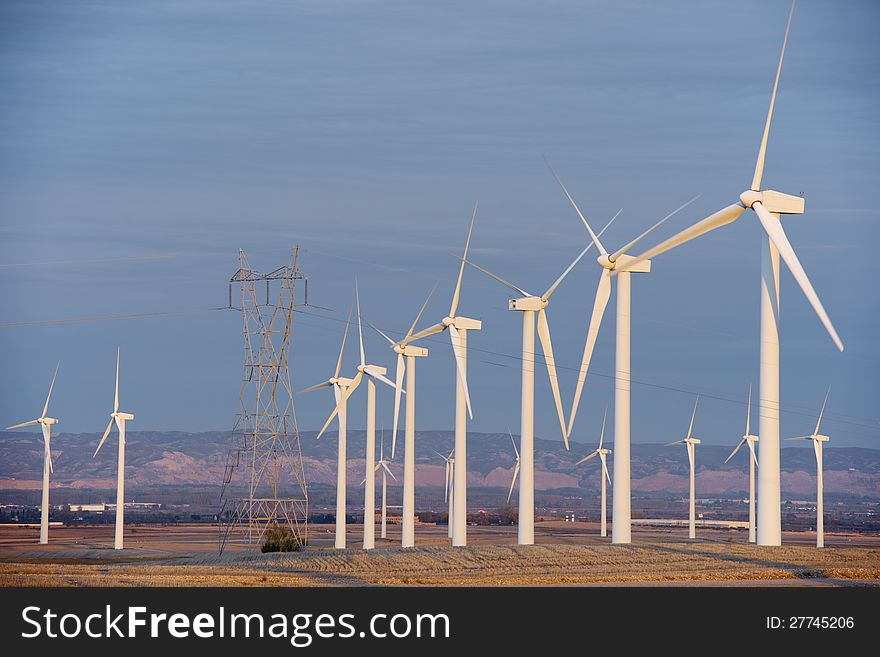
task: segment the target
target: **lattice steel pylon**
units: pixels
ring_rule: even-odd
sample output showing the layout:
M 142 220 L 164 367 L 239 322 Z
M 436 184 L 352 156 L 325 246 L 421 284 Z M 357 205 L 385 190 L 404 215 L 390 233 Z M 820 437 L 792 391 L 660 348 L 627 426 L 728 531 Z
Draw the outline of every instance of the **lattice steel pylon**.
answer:
M 306 305 L 308 300 L 307 279 L 298 267 L 298 246 L 294 246 L 288 264 L 265 275 L 251 268 L 243 251 L 239 250 L 239 267 L 229 282 L 229 307 L 233 308 L 233 287 L 237 286 L 240 292 L 244 345 L 244 372 L 240 392 L 240 407 L 231 432 L 232 444 L 227 459 L 220 498 L 219 527 L 219 550 L 221 554 L 229 541 L 238 540 L 251 544 L 260 543 L 267 530 L 276 526 L 289 529 L 303 546 L 307 542 L 308 520 L 308 494 L 294 405 L 289 363 L 297 280 L 303 282 Z

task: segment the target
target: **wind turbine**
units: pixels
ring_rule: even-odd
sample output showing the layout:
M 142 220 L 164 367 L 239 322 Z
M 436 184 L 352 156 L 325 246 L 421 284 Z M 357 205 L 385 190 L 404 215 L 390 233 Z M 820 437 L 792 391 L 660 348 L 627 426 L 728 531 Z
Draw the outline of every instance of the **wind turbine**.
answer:
M 785 440 L 811 440 L 813 444 L 817 465 L 817 501 L 816 544 L 818 548 L 824 548 L 824 505 L 823 482 L 823 443 L 829 441 L 830 437 L 819 433 L 820 425 L 830 391 L 830 386 L 824 401 L 814 431 L 811 435 L 791 438 Z
M 452 487 L 453 479 L 456 467 L 455 458 L 455 448 L 453 448 L 449 455 L 445 456 L 435 450 L 432 450 L 445 461 L 445 482 L 444 501 L 448 503 L 448 534 L 449 538 L 453 538 L 453 522 L 455 511 L 454 502 L 454 487 Z
M 344 391 L 336 406 L 319 433 L 318 438 L 323 433 L 335 416 L 347 407 L 347 402 L 366 375 L 368 387 L 365 467 L 366 471 L 364 510 L 363 549 L 373 549 L 375 545 L 375 483 L 374 474 L 375 452 L 375 433 L 376 389 L 374 380 L 381 382 L 395 389 L 395 384 L 385 377 L 387 368 L 366 363 L 359 299 L 359 290 L 356 281 L 356 298 L 360 362 L 355 376 Z
M 689 481 L 689 539 L 695 539 L 695 445 L 700 444 L 700 440 L 692 436 L 693 425 L 699 400 L 699 396 L 697 396 L 687 436 L 684 439 L 667 444 L 666 446 L 670 446 L 683 443 L 686 447 L 690 466 Z
M 521 462 L 520 454 L 518 450 L 515 442 L 508 428 L 508 433 L 510 437 L 516 456 L 512 478 L 507 501 L 509 504 L 512 494 L 519 472 L 520 472 Z
M 619 273 L 617 284 L 614 425 L 614 466 L 616 483 L 613 488 L 612 543 L 631 544 L 630 427 L 630 381 L 631 273 L 650 273 L 650 260 L 634 265 L 634 258 L 627 254 L 637 243 L 670 218 L 696 200 L 697 196 L 667 215 L 637 237 L 613 253 L 609 253 L 599 239 L 610 224 L 619 215 L 620 210 L 597 236 L 552 166 L 547 160 L 547 165 L 557 182 L 582 221 L 599 253 L 597 263 L 602 269 L 595 298 L 568 424 L 565 435 L 570 436 L 602 319 L 611 294 L 611 278 L 613 273 Z M 626 265 L 626 271 L 620 271 Z
M 390 475 L 396 482 L 396 478 L 391 471 L 388 464 L 391 462 L 384 458 L 384 428 L 381 433 L 380 444 L 380 458 L 373 468 L 373 472 L 379 471 L 382 467 L 382 490 L 381 513 L 381 538 L 386 539 L 387 510 L 386 498 L 387 494 L 387 475 Z M 360 485 L 364 485 L 368 478 L 365 478 Z
M 749 461 L 749 543 L 756 543 L 755 487 L 755 468 L 758 464 L 754 443 L 759 440 L 759 437 L 750 433 L 751 386 L 750 384 L 747 408 L 747 413 L 745 433 L 741 440 L 724 462 L 727 463 L 739 450 L 743 444 L 747 444 L 750 452 Z
M 336 501 L 335 548 L 343 550 L 346 546 L 346 458 L 347 420 L 346 405 L 343 399 L 343 394 L 353 383 L 352 379 L 340 376 L 341 364 L 351 317 L 350 310 L 334 374 L 325 382 L 312 386 L 300 392 L 308 392 L 328 387 L 332 388 L 337 405 L 334 411 L 334 415 L 338 415 L 338 443 Z M 320 438 L 332 419 L 332 414 L 315 439 Z
M 49 474 L 54 472 L 51 456 L 51 426 L 58 423 L 59 419 L 48 417 L 48 407 L 60 362 L 55 371 L 41 416 L 36 419 L 7 427 L 8 430 L 39 424 L 42 431 L 44 444 L 41 513 L 40 532 L 39 544 L 48 544 L 49 504 Z
M 604 433 L 607 417 L 607 406 L 603 420 L 598 448 L 582 459 L 575 464 L 577 466 L 593 458 L 598 455 L 600 459 L 602 467 L 602 473 L 600 474 L 601 486 L 601 505 L 600 534 L 603 538 L 607 536 L 607 523 L 606 518 L 607 514 L 606 503 L 606 480 L 611 485 L 611 478 L 607 466 L 606 457 L 612 450 L 603 448 Z
M 518 527 L 518 543 L 522 545 L 534 544 L 534 402 L 535 326 L 537 314 L 537 330 L 547 369 L 565 446 L 568 450 L 568 439 L 559 388 L 546 309 L 551 295 L 593 244 L 588 244 L 541 297 L 531 294 L 469 260 L 464 261 L 495 280 L 522 295 L 518 298 L 508 299 L 508 310 L 521 312 L 523 317 L 520 448 L 521 464 L 521 478 L 519 490 Z
M 804 198 L 762 188 L 761 184 L 767 144 L 779 80 L 794 7 L 792 3 L 751 187 L 740 195 L 739 201 L 700 221 L 635 258 L 627 267 L 639 266 L 645 261 L 735 220 L 748 208 L 753 211 L 766 235 L 762 242 L 760 300 L 761 309 L 759 411 L 759 453 L 761 465 L 758 482 L 757 544 L 762 545 L 781 545 L 779 383 L 779 258 L 785 263 L 838 349 L 843 352 L 844 346 L 787 237 L 780 221 L 781 214 L 804 214 Z
M 481 321 L 456 314 L 459 302 L 462 279 L 477 208 L 475 204 L 468 234 L 449 313 L 440 323 L 425 329 L 412 336 L 411 342 L 447 330 L 449 335 L 456 364 L 455 448 L 458 464 L 454 471 L 453 489 L 454 515 L 450 514 L 450 528 L 454 546 L 467 546 L 467 540 L 467 467 L 466 463 L 467 451 L 467 421 L 465 411 L 472 420 L 473 416 L 467 383 L 467 334 L 469 330 L 481 330 Z
M 117 492 L 116 513 L 114 544 L 114 549 L 123 550 L 124 501 L 125 438 L 126 422 L 135 419 L 133 414 L 119 411 L 119 375 L 120 351 L 118 347 L 117 354 L 114 408 L 110 416 L 110 420 L 93 456 L 95 457 L 107 438 L 115 421 L 118 432 Z
M 415 466 L 415 365 L 417 357 L 426 357 L 429 349 L 411 344 L 414 329 L 433 293 L 432 289 L 404 338 L 396 342 L 379 329 L 371 324 L 376 331 L 389 342 L 392 349 L 397 355 L 396 377 L 395 382 L 394 422 L 392 432 L 392 459 L 395 453 L 397 428 L 399 416 L 400 397 L 405 377 L 407 395 L 405 429 L 404 477 L 403 492 L 401 545 L 405 548 L 414 546 L 414 523 L 415 515 L 414 500 Z

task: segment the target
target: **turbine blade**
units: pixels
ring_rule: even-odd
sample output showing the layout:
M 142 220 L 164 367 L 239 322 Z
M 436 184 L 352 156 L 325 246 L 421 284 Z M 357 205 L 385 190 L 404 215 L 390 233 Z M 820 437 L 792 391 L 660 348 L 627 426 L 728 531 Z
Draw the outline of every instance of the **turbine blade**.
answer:
M 692 435 L 692 431 L 694 423 L 695 415 L 697 407 L 699 400 L 699 395 L 696 396 L 695 404 L 692 415 L 687 436 L 688 440 Z
M 359 292 L 357 280 L 355 278 L 356 288 L 356 299 L 357 311 L 358 331 L 359 341 L 360 363 L 361 367 L 366 365 L 362 329 L 361 314 L 359 300 Z
M 773 244 L 775 245 L 782 259 L 785 263 L 804 293 L 808 301 L 840 351 L 844 351 L 844 346 L 822 304 L 787 237 L 779 220 L 775 217 L 759 202 L 755 202 L 752 207 Z
M 28 426 L 31 426 L 39 423 L 39 420 L 33 420 L 17 424 L 8 427 L 4 430 L 11 430 Z
M 611 289 L 610 270 L 603 268 L 599 281 L 580 367 L 567 430 L 567 434 L 570 436 L 579 404 L 590 362 L 606 307 L 610 297 Z
M 334 409 L 324 424 L 322 428 L 316 437 L 316 440 L 320 438 L 326 430 L 341 408 L 346 404 L 348 399 L 358 387 L 362 379 L 363 375 L 363 371 L 358 371 L 357 375 L 354 378 L 351 385 L 342 392 Z M 338 391 L 338 386 L 334 388 Z
M 743 444 L 747 442 L 744 437 L 737 445 L 730 454 L 724 461 L 725 464 L 730 461 L 735 454 L 739 451 Z
M 390 469 L 385 461 L 382 461 L 382 465 L 385 471 L 397 482 L 396 478 L 393 473 Z
M 829 386 L 820 412 L 814 432 L 815 435 L 818 435 L 819 431 L 820 424 L 822 419 L 827 402 L 831 387 Z
M 538 313 L 538 323 L 537 330 L 548 373 L 549 378 L 564 441 L 566 449 L 569 449 L 568 437 L 566 429 L 567 428 L 563 410 L 551 340 L 550 331 L 545 309 L 541 309 Z
M 114 413 L 118 411 L 119 403 L 119 374 L 120 352 L 119 346 L 117 352 L 116 375 L 115 391 L 114 406 Z
M 351 307 L 350 309 L 348 317 L 345 328 L 337 363 L 335 370 L 334 378 L 338 378 L 340 373 L 342 360 L 349 327 L 352 313 Z
M 609 256 L 609 260 L 613 262 L 617 260 L 622 255 L 626 253 L 643 239 L 673 216 L 691 204 L 701 196 L 697 195 L 668 214 L 634 239 L 623 247 L 619 249 Z
M 48 464 L 49 470 L 50 473 L 54 474 L 54 469 L 51 457 L 50 436 L 51 428 L 47 425 L 43 424 L 41 426 L 44 442 L 44 456 Z
M 112 427 L 114 420 L 115 419 L 111 417 L 110 421 L 107 426 L 107 427 L 93 455 L 93 459 L 95 457 L 102 446 L 106 440 Z
M 675 445 L 683 443 L 685 443 L 685 440 L 680 440 L 672 442 L 671 442 L 664 445 L 666 447 Z
M 695 470 L 694 469 L 694 443 L 686 443 L 689 462 L 691 471 Z
M 519 460 L 517 460 L 514 471 L 511 483 L 507 500 L 509 504 L 512 494 L 520 469 L 520 464 Z
M 755 463 L 756 467 L 759 466 L 757 457 L 756 453 L 754 449 L 753 441 L 747 441 L 748 446 L 750 450 L 751 456 Z
M 602 430 L 601 428 L 600 439 L 598 449 L 602 449 L 603 442 L 606 423 L 608 406 L 606 404 L 605 411 L 603 417 Z
M 450 309 L 449 317 L 455 317 L 456 312 L 460 297 L 460 291 L 465 263 L 467 256 L 476 214 L 478 206 L 478 202 L 476 202 L 474 208 L 465 247 L 464 251 L 463 260 L 460 265 L 457 281 Z
M 782 66 L 795 4 L 793 0 L 791 7 L 782 47 L 767 116 L 760 146 L 753 179 L 751 189 L 755 191 L 760 191 L 767 144 L 769 133 Z
M 617 267 L 614 271 L 626 271 L 641 262 L 661 254 L 675 247 L 683 244 L 704 234 L 734 221 L 741 215 L 745 208 L 741 203 L 737 202 L 705 218 L 637 256 L 624 267 Z
M 607 255 L 607 252 L 599 240 L 598 236 L 595 234 L 587 221 L 574 200 L 550 163 L 545 156 L 545 162 L 559 185 L 584 224 L 593 242 L 601 255 Z
M 469 418 L 473 419 L 471 404 L 465 369 L 465 353 L 461 343 L 460 333 L 454 325 L 449 325 L 449 333 L 455 358 L 457 373 L 458 377 L 462 384 Z
M 613 484 L 612 483 L 609 471 L 607 467 L 606 459 L 602 459 L 602 467 L 609 484 Z
M 444 324 L 440 323 L 431 326 L 416 333 L 408 340 L 409 343 L 418 341 L 419 340 L 441 332 L 448 327 Z
M 508 433 L 510 437 L 515 453 L 516 453 L 517 461 L 519 461 L 520 455 L 514 439 L 511 433 L 509 427 L 508 429 Z
M 746 424 L 745 435 L 750 435 L 750 417 L 751 397 L 752 387 L 750 382 L 749 387 L 747 409 L 747 413 Z
M 410 340 L 414 330 L 422 314 L 430 300 L 431 297 L 436 289 L 437 284 L 435 284 L 426 299 L 418 313 L 411 327 L 404 338 L 400 343 L 404 345 L 407 344 Z
M 575 466 L 579 465 L 589 460 L 598 455 L 598 451 L 593 451 L 587 456 L 582 459 L 576 463 L 575 462 Z
M 552 294 L 570 272 L 577 264 L 592 246 L 592 244 L 588 244 L 556 280 L 544 294 L 542 297 L 546 302 Z
M 386 334 L 374 325 L 368 321 L 367 323 L 378 333 L 387 341 L 388 341 L 391 346 L 395 346 L 395 341 L 393 340 Z
M 299 391 L 301 393 L 309 392 L 318 390 L 323 389 L 331 385 L 329 382 L 325 382 L 308 387 Z
M 373 372 L 368 369 L 365 369 L 366 374 L 371 377 L 383 383 L 392 388 L 396 387 L 394 382 L 393 382 L 383 375 Z M 401 392 L 405 395 L 405 390 Z
M 60 361 L 56 367 L 50 387 L 44 407 L 41 417 L 46 417 L 48 410 L 49 403 L 54 386 L 57 375 L 58 370 L 60 366 Z
M 456 256 L 455 257 L 470 265 L 505 286 L 521 294 L 525 297 L 529 297 L 533 295 L 507 281 L 499 276 L 469 260 L 463 259 Z
M 789 437 L 783 439 L 785 440 L 812 440 L 814 436 L 810 435 L 806 436 Z
M 400 400 L 405 372 L 404 355 L 398 354 L 397 359 L 395 385 L 394 411 L 392 435 L 392 459 L 394 458 L 396 447 L 396 437 L 398 429 L 400 405 Z
M 445 469 L 445 485 L 444 498 L 444 502 L 448 501 L 449 480 L 450 470 L 450 464 L 447 459 Z

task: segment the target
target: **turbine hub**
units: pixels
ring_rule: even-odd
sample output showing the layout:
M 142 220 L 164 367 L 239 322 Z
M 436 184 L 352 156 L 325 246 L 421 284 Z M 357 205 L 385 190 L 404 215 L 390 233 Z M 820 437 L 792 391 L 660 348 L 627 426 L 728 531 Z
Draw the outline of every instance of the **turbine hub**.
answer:
M 763 201 L 763 196 L 761 192 L 749 189 L 743 192 L 740 196 L 740 200 L 747 208 L 751 208 L 755 202 Z
M 613 269 L 617 263 L 611 260 L 608 254 L 604 254 L 597 257 L 597 261 L 600 266 L 606 269 Z

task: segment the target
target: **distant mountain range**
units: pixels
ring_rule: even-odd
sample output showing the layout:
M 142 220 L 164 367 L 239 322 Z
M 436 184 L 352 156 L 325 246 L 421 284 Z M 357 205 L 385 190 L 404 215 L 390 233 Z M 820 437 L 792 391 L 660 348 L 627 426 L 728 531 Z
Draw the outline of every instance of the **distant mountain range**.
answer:
M 133 431 L 128 434 L 126 457 L 128 486 L 147 487 L 161 485 L 220 485 L 231 440 L 228 430 L 196 433 Z M 53 435 L 54 485 L 76 488 L 111 488 L 115 485 L 116 449 L 115 437 L 111 437 L 96 458 L 91 457 L 101 435 L 92 433 Z M 544 490 L 563 488 L 598 489 L 600 468 L 594 460 L 577 467 L 573 464 L 594 449 L 594 445 L 572 443 L 570 452 L 558 441 L 536 439 L 536 488 Z M 880 499 L 880 449 L 828 447 L 825 451 L 825 491 Z M 632 444 L 632 483 L 634 492 L 678 493 L 687 491 L 687 457 L 684 449 L 653 444 Z M 508 487 L 515 456 L 507 433 L 469 433 L 468 476 L 470 486 Z M 23 432 L 0 432 L 0 489 L 38 487 L 41 475 L 42 441 L 40 434 Z M 700 445 L 697 450 L 697 484 L 700 495 L 739 494 L 747 489 L 747 450 L 742 450 L 728 465 L 723 463 L 733 446 Z M 444 464 L 435 451 L 447 454 L 454 444 L 452 431 L 422 431 L 417 433 L 417 486 L 443 486 Z M 306 476 L 310 483 L 335 485 L 336 433 L 329 433 L 315 441 L 315 432 L 302 432 L 301 440 Z M 783 493 L 808 497 L 815 493 L 815 457 L 811 448 L 784 448 L 781 453 Z M 354 487 L 364 476 L 365 431 L 355 429 L 348 434 L 349 481 Z M 401 461 L 403 434 L 398 435 L 397 461 Z M 390 450 L 390 432 L 385 431 L 386 450 Z M 399 476 L 403 468 L 398 462 L 392 466 Z

